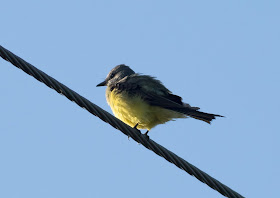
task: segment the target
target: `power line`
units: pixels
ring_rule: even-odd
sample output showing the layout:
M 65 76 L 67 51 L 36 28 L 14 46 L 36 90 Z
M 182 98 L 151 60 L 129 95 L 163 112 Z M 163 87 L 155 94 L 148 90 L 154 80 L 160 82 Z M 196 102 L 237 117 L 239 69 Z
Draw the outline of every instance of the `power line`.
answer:
M 21 69 L 26 73 L 32 76 L 49 87 L 55 90 L 59 93 L 65 96 L 70 100 L 74 102 L 81 107 L 84 108 L 92 114 L 98 117 L 105 122 L 109 123 L 110 125 L 119 130 L 136 141 L 144 146 L 148 149 L 151 150 L 168 161 L 174 164 L 181 169 L 192 175 L 202 182 L 206 184 L 210 187 L 214 189 L 223 195 L 230 198 L 242 198 L 243 196 L 228 187 L 209 175 L 183 159 L 167 149 L 148 138 L 136 129 L 132 128 L 121 121 L 106 111 L 91 102 L 74 91 L 69 88 L 48 75 L 22 59 L 0 45 L 0 56 L 7 61 L 11 62 L 15 66 Z

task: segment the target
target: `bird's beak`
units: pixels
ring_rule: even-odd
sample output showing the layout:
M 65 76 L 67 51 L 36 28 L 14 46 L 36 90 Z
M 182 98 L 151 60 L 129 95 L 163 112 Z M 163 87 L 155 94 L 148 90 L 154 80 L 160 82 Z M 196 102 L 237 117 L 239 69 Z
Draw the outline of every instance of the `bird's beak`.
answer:
M 97 87 L 102 86 L 106 86 L 107 82 L 105 79 L 104 81 L 100 83 L 97 85 L 95 86 Z

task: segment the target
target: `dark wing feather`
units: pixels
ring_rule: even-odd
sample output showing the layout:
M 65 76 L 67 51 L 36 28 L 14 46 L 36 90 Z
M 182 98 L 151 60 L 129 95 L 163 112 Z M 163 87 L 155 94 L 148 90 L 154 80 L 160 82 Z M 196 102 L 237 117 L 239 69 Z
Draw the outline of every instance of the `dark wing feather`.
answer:
M 165 97 L 170 100 L 178 104 L 183 105 L 182 98 L 179 96 L 169 93 L 165 96 Z
M 167 109 L 182 113 L 186 115 L 190 116 L 196 119 L 204 121 L 210 124 L 211 121 L 217 117 L 224 117 L 220 115 L 207 113 L 196 110 L 196 108 L 186 106 L 178 104 L 166 98 L 161 96 L 155 95 L 152 93 L 142 92 L 143 96 L 145 95 L 144 100 L 145 100 L 150 104 L 155 106 L 159 106 Z
M 174 111 L 179 112 L 197 119 L 210 123 L 216 117 L 224 117 L 219 115 L 201 112 L 202 111 L 198 111 L 199 107 L 191 107 L 190 105 L 182 103 L 182 98 L 176 95 L 174 95 L 159 81 L 150 76 L 134 74 L 123 79 L 116 84 L 113 88 L 120 92 L 125 91 L 130 94 L 133 95 L 137 94 L 139 96 L 145 101 L 151 105 L 157 106 Z

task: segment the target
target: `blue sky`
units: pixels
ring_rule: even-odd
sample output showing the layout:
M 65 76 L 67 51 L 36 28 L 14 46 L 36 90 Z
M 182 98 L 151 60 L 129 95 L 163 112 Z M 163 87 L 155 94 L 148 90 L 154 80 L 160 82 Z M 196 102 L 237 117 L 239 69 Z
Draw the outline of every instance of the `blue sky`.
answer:
M 246 197 L 274 197 L 278 194 L 280 173 L 279 146 L 280 135 L 279 124 L 280 96 L 279 91 L 280 59 L 279 1 L 158 1 L 35 1 L 2 1 L 0 9 L 1 22 L 0 41 L 3 46 L 58 80 L 106 110 L 111 111 L 105 100 L 105 89 L 95 87 L 115 65 L 124 63 L 130 66 L 134 71 L 155 76 L 159 79 L 175 94 L 182 96 L 184 100 L 194 106 L 200 106 L 202 111 L 220 114 L 227 117 L 215 120 L 211 125 L 192 119 L 183 119 L 157 126 L 149 134 L 151 138 Z M 174 197 L 178 196 L 215 198 L 223 196 L 191 176 L 122 134 L 118 131 L 5 61 L 1 58 L 0 65 L 1 114 L 0 120 L 0 197 L 12 198 L 111 197 Z

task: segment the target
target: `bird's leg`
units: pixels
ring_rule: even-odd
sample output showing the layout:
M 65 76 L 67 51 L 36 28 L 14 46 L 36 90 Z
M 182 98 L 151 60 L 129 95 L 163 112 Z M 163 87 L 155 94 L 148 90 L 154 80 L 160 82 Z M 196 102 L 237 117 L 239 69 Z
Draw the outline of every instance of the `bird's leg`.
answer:
M 137 129 L 137 127 L 139 124 L 138 122 L 133 128 Z
M 149 130 L 148 130 L 143 134 L 146 139 L 149 140 L 149 138 L 148 134 Z M 137 126 L 140 124 L 138 123 L 132 128 L 136 129 L 141 133 L 142 132 L 138 129 L 137 128 Z
M 140 134 L 141 132 L 138 128 L 137 130 L 137 126 L 140 124 L 138 123 L 132 128 L 136 129 Z
M 138 130 L 139 133 L 141 133 L 139 129 L 137 129 L 137 127 L 139 124 L 138 122 L 133 128 L 137 130 Z M 128 141 L 130 137 L 128 135 Z
M 149 139 L 149 138 L 148 134 L 149 130 L 147 130 L 144 134 L 144 135 L 147 139 L 148 141 Z

